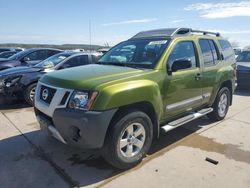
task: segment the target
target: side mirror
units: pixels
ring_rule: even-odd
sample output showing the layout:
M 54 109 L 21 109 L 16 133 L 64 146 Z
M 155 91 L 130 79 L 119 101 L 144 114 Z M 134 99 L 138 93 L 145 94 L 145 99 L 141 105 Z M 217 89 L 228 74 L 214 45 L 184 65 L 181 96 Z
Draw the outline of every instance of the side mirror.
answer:
M 174 61 L 170 70 L 170 72 L 177 72 L 179 70 L 188 69 L 192 67 L 192 63 L 191 60 L 187 59 L 179 59 Z
M 23 60 L 25 62 L 30 61 L 30 58 L 28 57 L 24 57 Z

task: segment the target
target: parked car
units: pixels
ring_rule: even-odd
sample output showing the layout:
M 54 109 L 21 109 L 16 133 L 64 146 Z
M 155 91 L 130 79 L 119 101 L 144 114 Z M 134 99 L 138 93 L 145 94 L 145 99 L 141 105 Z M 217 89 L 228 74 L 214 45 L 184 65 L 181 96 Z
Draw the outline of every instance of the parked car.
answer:
M 56 138 L 67 145 L 83 148 L 100 149 L 103 156 L 109 163 L 118 168 L 125 169 L 132 167 L 139 163 L 149 150 L 154 137 L 159 137 L 160 131 L 167 132 L 195 119 L 206 115 L 216 121 L 224 119 L 232 102 L 233 93 L 235 88 L 235 71 L 236 67 L 233 49 L 228 41 L 220 36 L 220 34 L 206 31 L 199 31 L 186 28 L 164 29 L 140 32 L 130 39 L 117 45 L 104 54 L 96 64 L 49 73 L 43 76 L 38 83 L 35 98 L 35 113 L 41 127 L 46 129 Z
M 250 50 L 245 50 L 240 53 L 237 58 L 237 78 L 238 88 L 245 89 L 250 89 Z
M 0 58 L 8 58 L 17 53 L 19 52 L 16 51 L 5 51 L 0 53 Z
M 5 70 L 1 72 L 0 81 L 0 92 L 5 95 L 17 95 L 23 97 L 29 105 L 33 105 L 33 100 L 36 86 L 38 81 L 45 73 L 54 71 L 88 64 L 95 63 L 102 54 L 96 53 L 81 53 L 73 52 L 67 51 L 69 52 L 65 52 L 59 53 L 54 55 L 34 66 L 30 67 L 25 67 L 23 66 L 10 68 Z
M 20 52 L 6 59 L 0 59 L 0 71 L 6 69 L 13 67 L 20 66 L 29 66 L 34 65 L 40 62 L 57 53 L 62 52 L 62 51 L 57 49 L 43 48 L 31 48 L 33 49 L 28 49 Z M 0 74 L 1 76 L 1 71 Z
M 2 48 L 1 46 L 0 50 L 0 54 L 1 52 L 14 51 L 19 52 L 25 50 L 22 48 L 8 48 L 10 47 Z

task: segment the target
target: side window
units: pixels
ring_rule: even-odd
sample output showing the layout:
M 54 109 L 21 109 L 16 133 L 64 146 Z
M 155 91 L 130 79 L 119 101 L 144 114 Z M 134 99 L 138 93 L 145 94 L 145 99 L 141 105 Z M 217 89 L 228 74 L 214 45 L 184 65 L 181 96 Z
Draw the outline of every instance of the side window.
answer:
M 229 60 L 234 60 L 235 54 L 233 49 L 230 43 L 226 40 L 219 40 L 219 43 L 222 49 L 222 53 L 225 60 L 231 59 Z
M 200 45 L 203 57 L 204 63 L 204 65 L 205 67 L 214 65 L 213 54 L 210 47 L 209 40 L 205 39 L 200 39 L 199 41 L 199 45 Z
M 62 66 L 65 68 L 67 67 L 67 68 L 79 66 L 88 64 L 89 63 L 88 56 L 89 55 L 80 55 L 82 56 L 77 56 L 73 57 L 64 63 Z
M 29 61 L 43 60 L 47 58 L 47 50 L 40 50 L 33 52 L 29 54 L 24 58 L 29 59 Z
M 173 62 L 177 60 L 191 60 L 192 65 L 192 69 L 193 68 L 197 67 L 196 56 L 196 54 L 194 44 L 192 41 L 185 41 L 177 43 L 170 55 L 168 61 L 168 66 L 171 67 L 172 67 Z
M 48 50 L 47 58 L 48 57 L 49 57 L 58 53 L 60 52 L 53 50 Z

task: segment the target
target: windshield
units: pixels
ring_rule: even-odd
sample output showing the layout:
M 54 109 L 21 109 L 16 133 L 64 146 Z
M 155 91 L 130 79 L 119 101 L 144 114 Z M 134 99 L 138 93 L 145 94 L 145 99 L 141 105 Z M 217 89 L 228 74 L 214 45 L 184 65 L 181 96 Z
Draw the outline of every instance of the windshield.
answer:
M 116 46 L 110 50 L 104 55 L 102 56 L 98 62 L 98 63 L 102 64 L 106 64 L 122 66 L 140 67 L 143 68 L 153 68 L 158 60 L 161 56 L 169 41 L 165 39 L 138 39 L 136 40 L 129 40 L 121 43 Z
M 48 58 L 34 66 L 35 67 L 43 68 L 47 69 L 55 67 L 55 66 L 65 59 L 71 55 L 72 54 L 58 54 L 54 55 Z
M 250 62 L 250 51 L 244 51 L 240 53 L 237 58 L 237 62 Z

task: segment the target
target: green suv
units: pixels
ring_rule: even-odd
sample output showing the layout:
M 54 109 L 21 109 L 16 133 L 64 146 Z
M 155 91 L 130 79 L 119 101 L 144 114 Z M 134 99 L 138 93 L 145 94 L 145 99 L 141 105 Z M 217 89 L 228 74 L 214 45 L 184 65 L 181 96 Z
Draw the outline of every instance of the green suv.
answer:
M 189 28 L 172 28 L 140 32 L 130 39 L 115 46 L 99 59 L 97 64 L 90 65 L 58 71 L 47 74 L 40 79 L 35 93 L 35 110 L 36 116 L 42 128 L 46 128 L 50 134 L 65 144 L 81 148 L 100 149 L 102 155 L 109 163 L 118 168 L 123 169 L 131 168 L 140 162 L 149 150 L 153 139 L 159 137 L 160 132 L 167 132 L 184 124 L 205 115 L 214 120 L 222 120 L 226 115 L 229 107 L 232 103 L 232 97 L 235 87 L 236 64 L 234 52 L 229 42 L 221 37 L 219 33 L 215 33 L 204 31 L 193 30 Z

